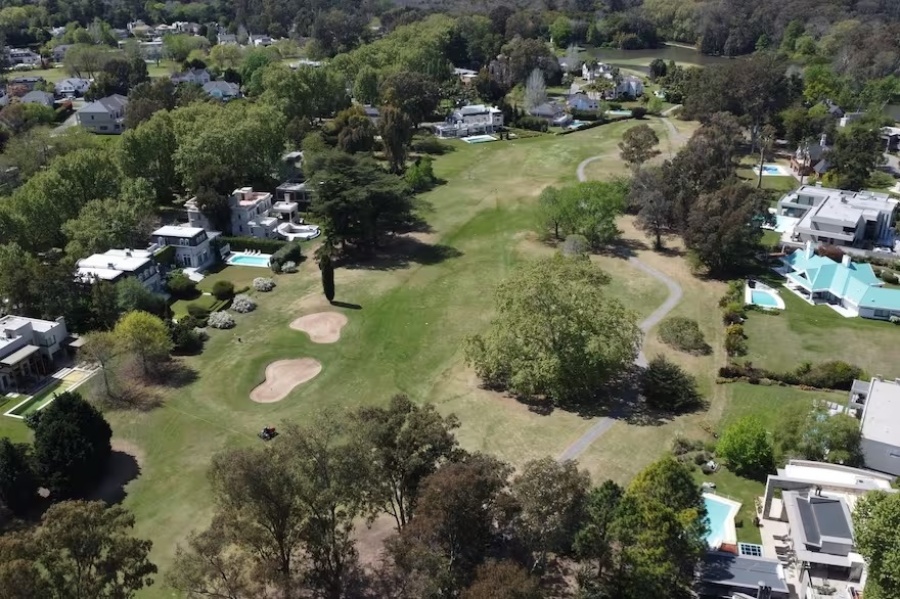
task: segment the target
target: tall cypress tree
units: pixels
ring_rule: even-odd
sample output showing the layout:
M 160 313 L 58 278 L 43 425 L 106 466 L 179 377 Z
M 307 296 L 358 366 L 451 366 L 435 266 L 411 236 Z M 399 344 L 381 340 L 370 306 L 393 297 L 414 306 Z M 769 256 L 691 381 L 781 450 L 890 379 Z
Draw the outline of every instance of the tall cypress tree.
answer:
M 319 265 L 321 272 L 323 291 L 326 298 L 330 303 L 333 302 L 335 295 L 334 268 L 331 259 L 328 255 L 324 255 L 319 261 Z

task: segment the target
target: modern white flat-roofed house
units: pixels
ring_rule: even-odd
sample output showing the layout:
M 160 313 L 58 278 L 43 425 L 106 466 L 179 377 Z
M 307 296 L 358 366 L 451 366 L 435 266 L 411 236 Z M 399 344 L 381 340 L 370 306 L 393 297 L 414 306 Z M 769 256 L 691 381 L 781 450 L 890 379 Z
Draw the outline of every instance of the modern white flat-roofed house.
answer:
M 127 97 L 115 94 L 90 103 L 86 105 L 77 112 L 77 123 L 89 131 L 99 134 L 121 134 L 124 130 L 124 119 L 127 102 Z
M 153 257 L 153 252 L 145 249 L 112 249 L 102 254 L 94 254 L 77 262 L 77 276 L 80 281 L 91 282 L 102 280 L 115 283 L 129 277 L 134 278 L 140 282 L 148 289 L 155 292 L 160 288 L 161 279 L 158 267 Z
M 784 468 L 777 469 L 777 473 L 768 476 L 760 514 L 762 521 L 763 547 L 790 557 L 799 587 L 794 589 L 799 597 L 810 597 L 806 591 L 825 584 L 850 597 L 850 589 L 861 591 L 865 585 L 867 573 L 864 558 L 856 551 L 852 515 L 858 500 L 871 491 L 897 492 L 892 486 L 893 476 L 868 470 L 839 465 L 801 460 L 790 460 Z
M 900 380 L 884 380 L 880 377 L 875 377 L 869 381 L 854 381 L 850 395 L 850 406 L 860 417 L 861 437 L 861 446 L 866 466 L 877 471 L 900 476 Z
M 260 238 L 278 238 L 277 225 L 283 222 L 293 222 L 299 213 L 299 204 L 295 201 L 286 199 L 273 202 L 273 195 L 268 192 L 255 192 L 252 187 L 244 187 L 235 190 L 229 198 L 230 220 L 230 234 L 238 236 L 250 236 Z M 187 210 L 189 225 L 209 230 L 213 227 L 208 218 L 197 206 L 195 197 L 184 203 Z
M 175 247 L 175 264 L 179 267 L 192 268 L 201 270 L 211 265 L 216 261 L 215 250 L 209 242 L 220 234 L 216 232 L 208 232 L 203 228 L 186 225 L 165 225 L 152 233 L 152 240 L 160 247 L 171 246 Z
M 777 214 L 800 219 L 795 225 L 792 238 L 797 243 L 811 242 L 843 246 L 861 247 L 865 245 L 891 245 L 891 227 L 895 219 L 899 201 L 883 193 L 863 191 L 857 192 L 805 185 L 779 199 Z
M 0 392 L 5 392 L 12 388 L 21 389 L 28 386 L 30 380 L 47 375 L 49 365 L 57 357 L 69 335 L 64 318 L 60 317 L 52 321 L 8 315 L 0 318 Z
M 470 135 L 492 133 L 503 127 L 504 119 L 502 111 L 495 107 L 481 104 L 477 105 L 467 105 L 453 111 L 445 122 L 434 126 L 435 133 L 441 138 L 464 137 Z

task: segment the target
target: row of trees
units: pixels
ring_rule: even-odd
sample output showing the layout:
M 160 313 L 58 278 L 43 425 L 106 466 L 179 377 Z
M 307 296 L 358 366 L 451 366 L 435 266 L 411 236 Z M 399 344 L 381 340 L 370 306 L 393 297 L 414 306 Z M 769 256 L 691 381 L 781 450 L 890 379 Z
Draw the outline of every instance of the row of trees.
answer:
M 661 594 L 672 597 L 689 597 L 695 564 L 702 553 L 705 511 L 700 493 L 688 470 L 669 457 L 648 467 L 625 490 L 609 480 L 596 489 L 574 463 L 545 459 L 528 462 L 516 476 L 507 464 L 485 455 L 460 451 L 453 434 L 457 421 L 397 395 L 386 407 L 362 408 L 347 415 L 323 414 L 304 426 L 290 425 L 276 443 L 263 448 L 227 451 L 215 457 L 209 474 L 217 506 L 210 528 L 194 534 L 178 551 L 168 583 L 189 596 L 255 597 L 268 588 L 287 595 L 308 592 L 336 599 L 345 595 L 418 598 L 460 596 L 476 599 L 500 596 L 541 597 L 536 575 L 547 570 L 551 556 L 563 555 L 579 563 L 577 585 L 592 596 L 644 597 Z M 382 561 L 360 564 L 353 531 L 359 518 L 387 513 L 397 530 L 386 542 Z

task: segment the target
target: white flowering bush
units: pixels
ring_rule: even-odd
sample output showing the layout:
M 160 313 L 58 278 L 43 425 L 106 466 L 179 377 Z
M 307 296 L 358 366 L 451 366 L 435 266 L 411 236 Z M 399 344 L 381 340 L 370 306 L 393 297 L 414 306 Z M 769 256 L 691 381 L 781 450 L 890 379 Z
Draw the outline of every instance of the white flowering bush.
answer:
M 264 277 L 258 277 L 253 280 L 253 288 L 258 291 L 263 292 L 268 292 L 275 288 L 275 282 L 273 279 Z
M 256 302 L 250 297 L 241 293 L 235 297 L 231 305 L 232 310 L 238 313 L 248 313 L 254 310 L 257 306 Z
M 281 272 L 289 274 L 292 273 L 296 273 L 298 271 L 296 262 L 288 261 L 283 264 L 281 268 Z
M 227 312 L 221 311 L 219 312 L 215 312 L 210 315 L 208 319 L 208 326 L 217 329 L 228 329 L 233 328 L 236 324 L 234 317 Z

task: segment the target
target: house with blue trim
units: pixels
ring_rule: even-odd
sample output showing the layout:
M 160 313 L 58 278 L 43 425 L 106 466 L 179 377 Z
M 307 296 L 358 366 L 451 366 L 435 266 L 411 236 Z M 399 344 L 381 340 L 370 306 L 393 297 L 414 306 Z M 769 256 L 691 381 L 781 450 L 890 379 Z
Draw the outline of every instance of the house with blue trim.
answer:
M 900 318 L 900 289 L 887 289 L 883 287 L 884 283 L 877 277 L 870 264 L 854 263 L 848 255 L 844 255 L 840 263 L 824 256 L 815 255 L 811 241 L 804 247 L 781 259 L 788 268 L 785 274 L 787 286 L 799 294 L 811 304 L 826 304 L 843 309 L 837 311 L 848 315 L 873 319 L 888 320 L 893 316 Z

